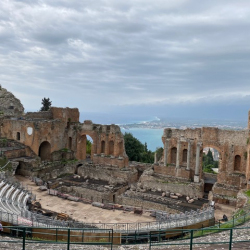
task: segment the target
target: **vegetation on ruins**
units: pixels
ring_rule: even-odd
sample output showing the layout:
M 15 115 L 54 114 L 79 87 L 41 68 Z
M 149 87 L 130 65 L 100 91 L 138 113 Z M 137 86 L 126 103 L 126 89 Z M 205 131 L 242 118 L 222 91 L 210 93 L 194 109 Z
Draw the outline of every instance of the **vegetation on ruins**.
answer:
M 207 154 L 204 153 L 203 156 L 203 162 L 202 164 L 203 172 L 210 173 L 216 173 L 211 169 L 214 168 L 218 168 L 218 161 L 214 161 L 212 153 L 210 149 L 209 150 Z
M 250 190 L 248 190 L 244 193 L 250 198 Z
M 147 143 L 143 144 L 136 138 L 130 133 L 125 133 L 124 137 L 125 145 L 125 149 L 130 161 L 135 161 L 147 163 L 153 163 L 154 161 L 154 152 L 153 152 L 147 148 Z
M 86 147 L 86 152 L 87 154 L 91 154 L 91 152 L 92 142 L 88 139 L 87 138 Z
M 42 100 L 41 105 L 42 103 L 42 106 L 40 110 L 41 111 L 48 111 L 50 108 L 52 104 L 52 101 L 50 101 L 50 98 L 45 98 L 45 96 Z
M 156 153 L 156 157 L 157 161 L 159 161 L 163 155 L 163 149 L 164 151 L 163 147 L 157 147 L 155 153 Z

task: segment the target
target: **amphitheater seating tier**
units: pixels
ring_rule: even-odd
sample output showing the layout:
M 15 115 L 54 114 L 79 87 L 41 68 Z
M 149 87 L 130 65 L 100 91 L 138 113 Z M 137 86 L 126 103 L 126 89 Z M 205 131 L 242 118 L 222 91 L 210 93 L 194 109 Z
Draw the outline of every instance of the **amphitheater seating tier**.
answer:
M 6 212 L 11 214 L 20 215 L 22 211 L 26 211 L 27 209 L 27 202 L 30 196 L 28 192 L 22 190 L 16 186 L 8 183 L 3 180 L 1 180 L 0 185 L 0 209 L 2 212 Z

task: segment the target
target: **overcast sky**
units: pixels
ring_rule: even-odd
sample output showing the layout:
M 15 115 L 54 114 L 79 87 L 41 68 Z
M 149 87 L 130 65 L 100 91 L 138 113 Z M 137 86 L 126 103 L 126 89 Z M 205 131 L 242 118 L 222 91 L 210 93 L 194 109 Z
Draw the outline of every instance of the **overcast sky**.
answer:
M 234 103 L 240 110 L 250 109 L 250 0 L 211 0 L 207 1 L 195 0 L 52 0 L 1 0 L 0 5 L 0 84 L 15 94 L 22 102 L 27 110 L 40 110 L 42 97 L 50 97 L 54 106 L 77 107 L 83 112 L 99 112 L 120 111 L 154 113 L 171 110 L 177 116 L 182 116 L 181 110 L 188 110 L 183 113 L 191 112 L 201 106 L 218 108 L 225 114 L 231 114 Z

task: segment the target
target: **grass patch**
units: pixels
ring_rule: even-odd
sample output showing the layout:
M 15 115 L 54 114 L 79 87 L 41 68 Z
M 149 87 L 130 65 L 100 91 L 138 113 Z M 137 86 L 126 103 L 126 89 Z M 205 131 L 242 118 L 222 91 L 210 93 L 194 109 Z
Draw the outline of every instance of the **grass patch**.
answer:
M 250 198 L 250 190 L 249 190 L 244 193 Z

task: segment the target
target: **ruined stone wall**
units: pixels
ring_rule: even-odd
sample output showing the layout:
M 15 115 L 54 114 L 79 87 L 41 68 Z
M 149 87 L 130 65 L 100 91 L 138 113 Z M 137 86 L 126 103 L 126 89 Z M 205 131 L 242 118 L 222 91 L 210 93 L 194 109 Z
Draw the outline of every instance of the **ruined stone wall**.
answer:
M 128 166 L 128 158 L 126 154 L 123 135 L 120 130 L 119 126 L 115 125 L 106 125 L 94 124 L 90 121 L 84 121 L 84 124 L 75 124 L 70 126 L 71 132 L 70 137 L 73 138 L 73 134 L 74 132 L 78 135 L 73 139 L 72 144 L 75 149 L 76 153 L 76 158 L 81 160 L 86 159 L 86 144 L 87 136 L 90 136 L 93 141 L 91 151 L 91 158 L 95 164 L 108 164 L 115 165 L 121 168 Z
M 158 164 L 154 164 L 154 171 L 157 175 L 158 174 L 169 176 L 171 177 L 172 176 L 177 177 L 184 178 L 188 180 L 193 180 L 192 175 L 193 177 L 194 171 L 192 170 L 188 170 L 184 167 L 181 167 L 177 169 L 175 168 L 177 167 L 169 165 L 167 166 L 163 166 Z
M 99 155 L 95 154 L 93 157 L 93 162 L 96 164 L 107 165 L 111 165 L 119 168 L 123 168 L 128 166 L 128 158 L 119 157 L 111 156 Z
M 190 180 L 199 183 L 203 177 L 202 166 L 202 162 L 203 148 L 208 147 L 215 148 L 219 153 L 219 172 L 217 176 L 217 182 L 212 189 L 213 197 L 218 201 L 222 201 L 226 200 L 230 201 L 231 197 L 235 197 L 239 190 L 247 187 L 247 181 L 246 177 L 249 172 L 249 156 L 250 150 L 248 149 L 249 133 L 247 130 L 240 131 L 228 130 L 223 130 L 217 128 L 205 127 L 201 128 L 180 130 L 182 129 L 165 129 L 162 139 L 164 146 L 164 162 L 153 167 L 156 174 L 161 174 L 165 176 L 170 176 Z
M 51 152 L 67 147 L 67 140 L 64 139 L 68 137 L 66 137 L 65 124 L 59 121 L 52 120 L 46 121 L 41 121 L 34 122 L 36 121 L 18 120 L 4 120 L 2 130 L 2 135 L 10 139 L 18 140 L 19 142 L 24 144 L 29 147 L 39 156 L 39 148 L 42 143 L 47 141 L 51 146 Z
M 187 157 L 184 157 L 185 150 L 188 151 L 188 145 L 191 141 L 190 154 L 190 169 L 191 179 L 194 174 L 197 160 L 196 153 L 197 155 L 197 147 L 198 143 L 202 143 L 199 149 L 200 154 L 199 157 L 199 167 L 198 172 L 201 179 L 202 175 L 202 152 L 204 147 L 211 147 L 217 149 L 220 155 L 218 181 L 222 183 L 230 182 L 230 178 L 229 176 L 235 173 L 242 174 L 246 174 L 247 156 L 247 145 L 248 131 L 243 131 L 221 130 L 217 128 L 213 128 L 203 127 L 205 128 L 187 129 L 183 130 L 177 129 L 165 129 L 164 134 L 162 138 L 164 143 L 168 140 L 167 164 L 174 166 L 177 165 L 176 155 L 173 156 L 173 148 L 177 149 L 179 146 L 179 167 L 187 167 Z M 173 176 L 178 176 L 176 171 L 172 169 L 168 173 L 168 169 L 163 170 L 158 168 L 158 173 L 167 173 Z M 236 166 L 236 156 L 240 158 L 240 162 L 239 166 Z M 237 185 L 239 188 L 239 183 L 231 182 L 232 185 Z M 185 177 L 185 170 L 180 177 Z
M 79 122 L 79 118 L 80 114 L 78 109 L 76 108 L 68 108 L 51 107 L 50 110 L 52 114 L 53 119 L 59 119 L 63 122 L 66 123 L 68 122 L 77 123 Z
M 24 117 L 26 119 L 35 119 L 39 120 L 43 119 L 45 120 L 49 120 L 53 119 L 53 115 L 51 111 L 43 111 L 39 112 L 27 112 Z
M 32 149 L 36 154 L 40 156 L 42 143 L 46 142 L 49 151 L 48 155 L 51 155 L 42 160 L 59 160 L 55 152 L 52 156 L 51 153 L 58 151 L 65 148 L 69 149 L 75 153 L 74 157 L 81 160 L 86 159 L 86 145 L 87 135 L 89 135 L 93 140 L 91 152 L 91 158 L 95 164 L 109 164 L 121 168 L 128 166 L 128 158 L 125 151 L 123 136 L 119 127 L 115 125 L 107 126 L 98 125 L 88 121 L 82 124 L 67 122 L 59 120 L 29 120 L 5 119 L 2 124 L 1 131 L 2 136 L 19 141 Z M 104 137 L 106 141 L 103 140 Z
M 63 149 L 64 150 L 55 151 L 51 153 L 51 157 L 52 161 L 68 160 L 72 160 L 75 159 L 75 155 L 73 151 L 66 151 Z
M 128 166 L 128 158 L 125 151 L 124 140 L 119 127 L 113 124 L 111 125 L 107 125 L 93 124 L 91 121 L 87 120 L 83 123 L 79 123 L 79 110 L 76 108 L 65 108 L 51 107 L 49 111 L 43 112 L 28 112 L 25 116 L 12 118 L 1 119 L 0 136 L 19 141 L 29 147 L 44 160 L 58 160 L 58 154 L 55 152 L 65 148 L 69 149 L 75 153 L 75 157 L 80 160 L 84 160 L 87 158 L 86 151 L 87 136 L 91 137 L 93 141 L 91 151 L 91 158 L 94 163 L 109 164 L 121 168 Z M 0 110 L 13 109 L 10 113 L 12 115 L 23 115 L 23 107 L 18 99 L 14 97 L 11 93 L 0 87 Z M 0 116 L 4 113 L 0 111 Z
M 113 200 L 113 194 L 109 192 L 103 192 L 96 190 L 82 187 L 78 187 L 74 186 L 68 187 L 65 186 L 60 189 L 61 193 L 62 192 L 74 194 L 79 197 L 94 201 L 99 202 L 112 202 Z
M 76 164 L 72 163 L 68 163 L 56 162 L 52 164 L 50 164 L 47 166 L 42 167 L 40 166 L 36 168 L 33 169 L 29 175 L 34 176 L 36 176 L 46 181 L 50 179 L 56 179 L 66 174 L 74 174 L 76 169 Z
M 138 207 L 145 209 L 154 210 L 166 211 L 170 213 L 175 213 L 178 211 L 173 209 L 172 209 L 168 207 L 165 205 L 158 203 L 156 203 L 144 200 L 134 198 L 126 197 L 121 195 L 116 198 L 117 203 L 119 204 L 131 206 Z
M 4 155 L 9 159 L 23 157 L 27 156 L 26 154 L 26 150 L 24 149 L 15 149 L 17 150 L 12 150 L 4 152 Z
M 92 164 L 85 164 L 83 165 L 78 167 L 77 174 L 84 177 L 92 179 L 97 179 L 105 181 L 107 181 L 111 184 L 122 184 L 126 183 L 135 182 L 137 179 L 137 171 L 133 169 L 121 169 L 109 166 Z
M 178 178 L 174 179 L 169 176 L 167 177 L 163 175 L 162 176 L 158 175 L 151 175 L 143 174 L 140 179 L 141 187 L 146 190 L 150 190 L 164 192 L 179 193 L 186 196 L 193 197 L 203 198 L 204 183 L 203 182 L 197 183 L 192 182 L 188 182 L 184 179 L 182 179 L 182 180 Z

